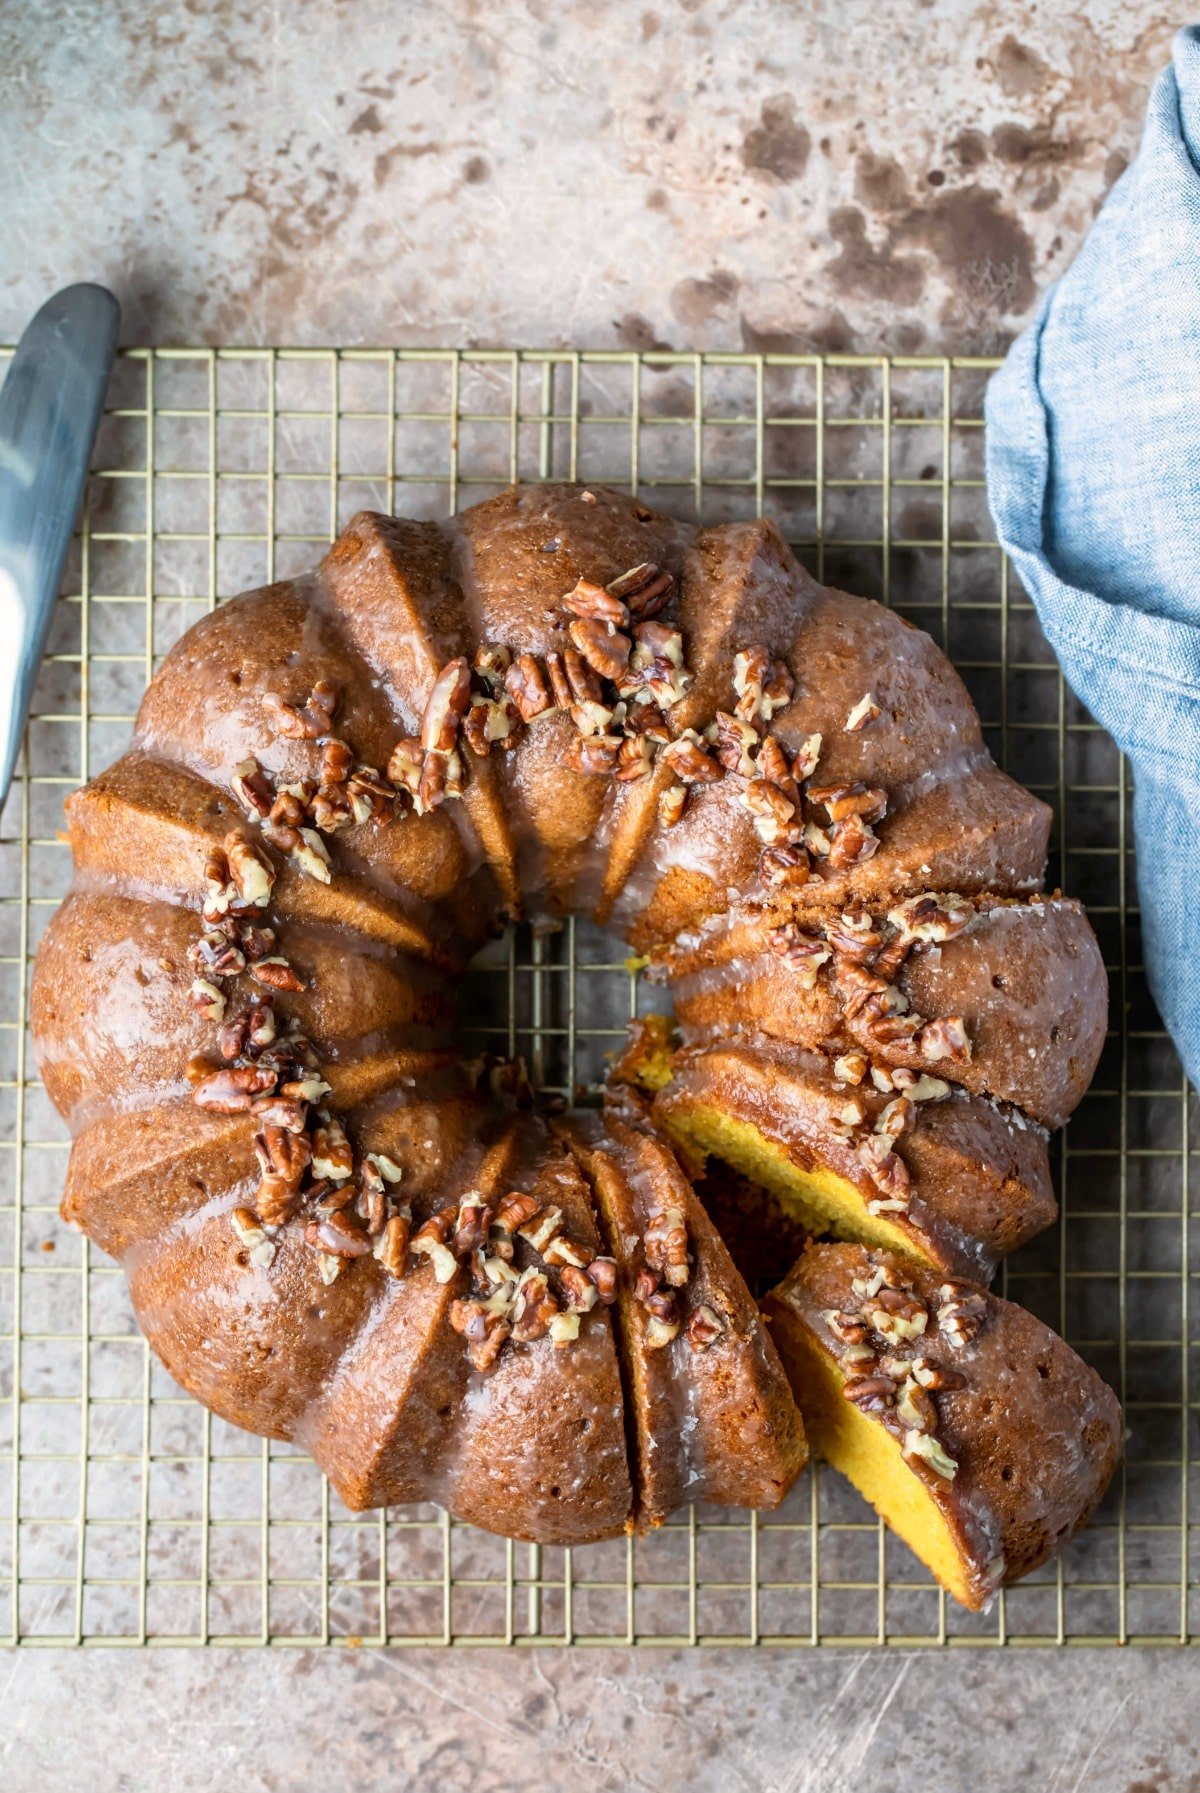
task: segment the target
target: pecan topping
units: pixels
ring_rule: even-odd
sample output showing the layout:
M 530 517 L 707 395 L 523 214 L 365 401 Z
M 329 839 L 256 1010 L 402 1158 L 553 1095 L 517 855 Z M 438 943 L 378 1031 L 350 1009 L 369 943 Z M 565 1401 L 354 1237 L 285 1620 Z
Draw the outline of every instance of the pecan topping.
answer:
M 403 1215 L 393 1215 L 386 1222 L 373 1247 L 373 1254 L 386 1273 L 396 1278 L 402 1278 L 406 1272 L 410 1230 L 410 1223 Z
M 427 1255 L 433 1267 L 435 1279 L 440 1285 L 450 1282 L 458 1269 L 458 1261 L 447 1243 L 454 1223 L 456 1211 L 451 1207 L 430 1215 L 411 1237 L 410 1248 L 414 1254 Z
M 738 717 L 751 723 L 758 719 L 769 721 L 776 711 L 786 706 L 794 693 L 794 679 L 782 660 L 772 659 L 766 647 L 756 646 L 735 653 L 733 674 L 736 697 L 735 711 Z
M 660 758 L 683 786 L 719 782 L 723 775 L 723 768 L 705 749 L 694 732 L 688 729 L 681 737 L 662 749 Z
M 246 1112 L 250 1110 L 253 1097 L 273 1089 L 277 1074 L 270 1068 L 250 1064 L 222 1069 L 204 1078 L 194 1089 L 194 1099 L 199 1106 L 215 1112 L 226 1113 Z
M 348 1209 L 342 1208 L 327 1214 L 323 1219 L 310 1221 L 305 1228 L 305 1237 L 308 1244 L 337 1257 L 354 1258 L 369 1255 L 372 1250 L 372 1242 L 355 1217 Z
M 872 1183 L 898 1208 L 907 1208 L 909 1199 L 910 1177 L 905 1161 L 893 1150 L 890 1138 L 885 1135 L 876 1134 L 858 1142 L 858 1155 Z M 868 1204 L 877 1209 L 879 1204 Z
M 498 1206 L 490 1230 L 490 1241 L 493 1252 L 503 1260 L 511 1260 L 513 1253 L 512 1237 L 540 1212 L 540 1204 L 528 1193 L 513 1192 L 505 1196 Z
M 937 1474 L 946 1480 L 953 1480 L 957 1470 L 957 1463 L 931 1434 L 911 1429 L 905 1433 L 902 1448 L 906 1459 L 916 1458 L 923 1461 Z
M 938 1415 L 933 1399 L 920 1384 L 910 1378 L 903 1385 L 896 1409 L 898 1419 L 907 1427 L 923 1433 L 932 1433 L 936 1431 Z
M 353 1155 L 349 1140 L 340 1121 L 334 1117 L 319 1121 L 312 1134 L 312 1166 L 314 1176 L 338 1182 L 348 1179 L 353 1172 Z
M 289 856 L 306 875 L 324 883 L 331 883 L 331 864 L 328 852 L 320 835 L 315 829 L 302 828 L 297 831 L 299 839 Z
M 503 1346 L 513 1329 L 504 1315 L 491 1308 L 484 1301 L 456 1299 L 450 1306 L 449 1315 L 450 1325 L 466 1339 L 469 1359 L 479 1373 L 486 1373 L 494 1364 Z
M 272 786 L 255 758 L 249 758 L 238 765 L 231 780 L 231 788 L 250 818 L 260 820 L 270 814 L 275 796 Z
M 690 1345 L 696 1349 L 708 1349 L 727 1329 L 725 1319 L 709 1304 L 702 1304 L 695 1311 L 690 1318 L 686 1328 L 686 1337 Z
M 674 589 L 674 577 L 670 572 L 660 569 L 656 563 L 645 562 L 629 570 L 607 586 L 609 594 L 627 601 L 631 615 L 639 621 L 654 617 L 670 602 Z
M 790 844 L 791 824 L 796 812 L 794 804 L 776 787 L 765 780 L 757 778 L 748 782 L 739 794 L 739 802 L 753 815 L 755 830 L 765 845 Z
M 757 774 L 780 791 L 797 807 L 800 801 L 799 789 L 792 774 L 790 762 L 776 737 L 769 737 L 762 742 L 757 757 Z
M 559 1312 L 558 1303 L 551 1291 L 545 1274 L 531 1268 L 523 1272 L 518 1284 L 513 1309 L 512 1337 L 516 1343 L 531 1342 L 548 1334 L 552 1321 Z
M 841 869 L 861 864 L 872 858 L 878 849 L 879 842 L 870 825 L 863 821 L 860 816 L 850 815 L 845 820 L 835 823 L 829 831 L 828 864 L 834 869 Z
M 687 1283 L 689 1274 L 688 1239 L 684 1214 L 678 1207 L 672 1207 L 654 1215 L 645 1229 L 644 1244 L 647 1262 L 652 1269 L 660 1273 L 664 1281 L 672 1288 L 682 1287 Z
M 563 609 L 574 618 L 603 625 L 608 625 L 615 629 L 626 629 L 630 619 L 629 610 L 619 594 L 585 578 L 580 578 L 573 589 L 561 598 Z
M 821 1314 L 832 1334 L 840 1341 L 849 1344 L 861 1344 L 868 1338 L 869 1328 L 861 1316 L 836 1310 L 826 1310 Z
M 552 694 L 552 700 L 547 707 L 568 710 L 574 700 L 572 688 L 568 680 L 563 654 L 557 652 L 548 652 L 545 658 L 545 667 Z
M 987 1316 L 987 1304 L 985 1295 L 965 1284 L 948 1282 L 939 1289 L 938 1327 L 953 1347 L 959 1349 L 972 1341 L 982 1329 Z
M 792 844 L 778 844 L 764 850 L 759 860 L 759 874 L 764 884 L 773 887 L 789 885 L 798 886 L 807 882 L 811 873 L 809 858 L 804 847 Z
M 793 777 L 800 782 L 810 778 L 816 771 L 820 756 L 823 740 L 821 733 L 816 732 L 806 737 L 793 757 L 792 766 Z
M 277 734 L 288 738 L 316 740 L 328 733 L 338 706 L 337 692 L 328 680 L 320 680 L 314 685 L 306 703 L 299 707 L 285 701 L 277 693 L 267 693 L 263 698 L 263 705 Z
M 943 943 L 964 930 L 971 920 L 971 912 L 958 896 L 952 894 L 940 897 L 930 892 L 909 899 L 888 912 L 888 919 L 908 941 Z
M 471 705 L 463 725 L 463 735 L 472 751 L 479 757 L 487 757 L 493 744 L 515 744 L 515 735 L 520 723 L 520 716 L 516 703 L 510 700 L 499 701 L 489 698 L 476 696 L 472 698 Z
M 875 1332 L 888 1341 L 898 1343 L 920 1336 L 926 1329 L 928 1315 L 923 1303 L 904 1291 L 883 1287 L 867 1303 L 864 1309 L 864 1317 Z
M 272 955 L 257 960 L 249 968 L 252 979 L 262 986 L 277 991 L 294 992 L 303 991 L 306 987 L 304 982 L 283 957 Z
M 542 1254 L 546 1263 L 555 1267 L 570 1266 L 581 1270 L 585 1269 L 590 1260 L 588 1249 L 571 1239 L 565 1234 L 559 1233 L 549 1243 Z
M 590 736 L 576 735 L 569 743 L 563 757 L 563 763 L 576 772 L 591 776 L 610 776 L 616 772 L 622 745 L 622 737 L 603 734 Z
M 950 1392 L 964 1388 L 967 1384 L 966 1377 L 954 1369 L 936 1364 L 923 1357 L 916 1357 L 911 1361 L 910 1374 L 922 1387 L 940 1392 Z
M 788 922 L 772 930 L 767 937 L 768 949 L 795 967 L 801 988 L 814 989 L 820 967 L 829 961 L 832 953 L 827 943 L 801 931 L 795 923 Z
M 206 1018 L 218 1024 L 222 1021 L 226 1006 L 226 998 L 219 986 L 209 980 L 198 978 L 192 982 L 190 989 L 190 998 L 192 1005 Z
M 254 1137 L 254 1148 L 263 1176 L 275 1177 L 291 1185 L 293 1190 L 298 1188 L 313 1158 L 312 1148 L 307 1135 L 294 1133 L 280 1127 L 268 1124 Z
M 880 716 L 881 710 L 871 694 L 867 692 L 848 714 L 844 727 L 845 732 L 859 732 Z
M 351 825 L 356 819 L 347 788 L 335 784 L 329 785 L 323 784 L 314 795 L 312 806 L 312 820 L 318 830 L 324 833 L 333 833 Z M 300 841 L 290 840 L 284 849 L 293 851 Z M 298 833 L 298 824 L 290 824 L 294 832 Z
M 888 1377 L 880 1375 L 847 1378 L 842 1388 L 843 1397 L 867 1413 L 883 1414 L 894 1405 L 896 1391 L 894 1382 Z
M 465 1257 L 487 1241 L 494 1214 L 494 1208 L 474 1196 L 464 1197 L 460 1205 L 452 1241 L 453 1250 L 458 1257 Z
M 344 783 L 349 776 L 354 764 L 353 752 L 346 742 L 335 737 L 331 737 L 322 744 L 322 756 L 320 764 L 320 783 L 326 785 Z
M 250 841 L 241 828 L 232 830 L 225 837 L 222 848 L 239 904 L 249 907 L 266 907 L 275 879 L 275 871 L 266 855 Z
M 595 1286 L 603 1305 L 613 1305 L 617 1297 L 617 1266 L 615 1260 L 608 1256 L 600 1256 L 592 1260 L 586 1267 L 586 1274 Z
M 240 1205 L 230 1212 L 230 1224 L 235 1235 L 248 1252 L 250 1262 L 259 1268 L 269 1268 L 276 1256 L 276 1246 L 253 1211 Z
M 544 1253 L 551 1240 L 562 1230 L 562 1214 L 560 1209 L 553 1207 L 543 1209 L 537 1208 L 533 1217 L 519 1226 L 518 1233 L 539 1254 Z
M 658 802 L 658 814 L 661 825 L 666 829 L 674 828 L 682 819 L 688 802 L 688 790 L 684 785 L 675 783 L 668 786 L 661 792 Z
M 427 700 L 422 718 L 420 733 L 421 747 L 428 753 L 448 754 L 455 746 L 460 724 L 466 712 L 470 698 L 470 668 L 465 658 L 460 656 L 448 662 L 437 676 Z
M 615 776 L 619 782 L 636 782 L 650 775 L 653 769 L 654 750 L 652 742 L 648 735 L 627 735 L 621 742 L 616 761 Z
M 718 709 L 713 727 L 715 735 L 715 755 L 724 768 L 749 779 L 756 775 L 754 752 L 760 744 L 760 735 L 749 722 Z
M 859 1051 L 851 1051 L 836 1058 L 833 1067 L 835 1079 L 839 1082 L 857 1085 L 862 1082 L 868 1068 L 868 1062 L 865 1054 Z
M 956 1064 L 966 1064 L 972 1056 L 971 1044 L 962 1018 L 957 1016 L 929 1020 L 920 1029 L 917 1038 L 922 1057 L 931 1062 L 947 1059 Z
M 600 1299 L 599 1290 L 586 1269 L 570 1263 L 563 1267 L 560 1273 L 560 1281 L 569 1310 L 582 1313 L 590 1311 Z
M 423 753 L 419 740 L 409 737 L 400 740 L 392 750 L 387 767 L 387 776 L 393 785 L 408 792 L 411 796 L 417 796 L 423 761 Z
M 221 979 L 238 975 L 245 967 L 245 955 L 239 946 L 224 933 L 210 930 L 206 932 L 188 948 L 188 957 L 192 964 L 214 979 Z
M 504 676 L 504 686 L 522 721 L 528 723 L 554 707 L 542 670 L 534 656 L 523 652 L 509 667 Z
M 887 809 L 887 796 L 884 790 L 857 783 L 816 786 L 808 785 L 808 795 L 813 804 L 823 809 L 831 822 L 840 822 L 851 816 L 857 816 L 869 823 L 883 820 Z

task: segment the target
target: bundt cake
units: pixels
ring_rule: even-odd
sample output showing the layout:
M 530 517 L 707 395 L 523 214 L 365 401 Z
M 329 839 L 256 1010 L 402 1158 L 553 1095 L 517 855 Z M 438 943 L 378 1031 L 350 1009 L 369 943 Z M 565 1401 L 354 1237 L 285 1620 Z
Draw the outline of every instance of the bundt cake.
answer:
M 815 1448 L 849 1478 L 954 1597 L 972 1610 L 985 1606 L 999 1586 L 1017 1581 L 1059 1548 L 1090 1516 L 1112 1477 L 1121 1445 L 1121 1413 L 1112 1391 L 1059 1337 L 1031 1314 L 967 1281 L 945 1280 L 915 1261 L 853 1243 L 810 1244 L 766 1304 L 774 1335 L 802 1404 Z
M 41 1077 L 74 1134 L 63 1212 L 123 1265 L 145 1336 L 177 1381 L 234 1424 L 305 1445 L 352 1507 L 433 1499 L 460 1517 L 515 1537 L 576 1544 L 659 1519 L 686 1498 L 768 1507 L 782 1499 L 805 1462 L 804 1427 L 769 1333 L 680 1164 L 648 1125 L 661 1119 L 690 1163 L 713 1148 L 781 1193 L 808 1223 L 906 1252 L 942 1273 L 977 1275 L 1053 1216 L 1045 1140 L 1086 1087 L 1104 1031 L 1104 969 L 1079 908 L 1040 894 L 1050 813 L 993 765 L 965 689 L 928 637 L 878 605 L 821 587 L 802 571 L 769 521 L 697 529 L 606 488 L 514 488 L 440 525 L 360 513 L 313 573 L 223 603 L 174 646 L 144 696 L 131 750 L 67 803 L 76 880 L 39 949 L 31 1008 Z M 466 1059 L 453 1037 L 455 984 L 474 950 L 510 916 L 547 926 L 574 912 L 616 928 L 677 994 L 681 1044 L 654 1041 L 606 1116 L 538 1115 L 515 1068 Z

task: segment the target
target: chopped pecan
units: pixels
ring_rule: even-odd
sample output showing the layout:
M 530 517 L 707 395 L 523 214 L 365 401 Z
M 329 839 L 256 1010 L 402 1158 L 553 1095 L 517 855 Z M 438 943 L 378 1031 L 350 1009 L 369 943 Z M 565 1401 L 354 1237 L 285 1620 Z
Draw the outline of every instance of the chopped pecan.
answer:
M 757 775 L 783 792 L 794 805 L 798 805 L 800 800 L 798 786 L 792 774 L 790 762 L 776 737 L 767 737 L 762 743 L 757 756 Z
M 539 1208 L 533 1216 L 518 1228 L 519 1235 L 539 1254 L 544 1253 L 551 1240 L 562 1230 L 562 1211 L 555 1207 Z
M 971 911 L 956 894 L 938 895 L 926 893 L 911 898 L 889 911 L 888 919 L 908 941 L 942 943 L 954 937 L 970 924 Z
M 463 725 L 463 735 L 470 749 L 479 757 L 487 757 L 493 744 L 503 745 L 512 741 L 520 724 L 520 716 L 516 703 L 508 699 L 500 701 L 487 697 L 474 696 Z
M 897 1096 L 887 1103 L 875 1121 L 874 1131 L 877 1135 L 894 1139 L 899 1137 L 911 1123 L 913 1112 L 912 1103 L 903 1096 Z
M 569 1266 L 584 1270 L 591 1259 L 588 1249 L 564 1233 L 559 1232 L 549 1243 L 542 1254 L 546 1263 L 557 1268 Z
M 307 1135 L 294 1133 L 286 1129 L 267 1124 L 254 1138 L 254 1147 L 262 1174 L 279 1178 L 298 1188 L 313 1158 L 312 1148 Z
M 615 776 L 620 782 L 627 783 L 638 781 L 652 774 L 654 759 L 654 744 L 647 735 L 627 735 L 622 739 L 617 758 Z
M 275 796 L 272 786 L 256 759 L 250 758 L 236 766 L 231 782 L 231 788 L 250 818 L 260 820 L 270 814 Z
M 811 989 L 815 986 L 818 970 L 832 958 L 829 945 L 817 937 L 804 933 L 794 922 L 787 922 L 770 931 L 767 937 L 768 948 L 777 956 L 786 960 L 796 968 L 802 988 Z
M 192 983 L 190 989 L 190 1000 L 194 1008 L 205 1018 L 215 1023 L 220 1023 L 224 1017 L 226 1006 L 226 996 L 219 986 L 210 980 L 197 977 Z
M 502 644 L 482 644 L 473 655 L 473 669 L 494 697 L 498 695 L 513 660 L 512 650 Z
M 602 678 L 618 682 L 626 671 L 632 648 L 630 638 L 610 623 L 577 616 L 569 625 L 568 632 L 572 644 L 591 668 Z
M 764 779 L 757 778 L 748 782 L 739 794 L 739 802 L 753 815 L 755 830 L 765 845 L 793 844 L 790 838 L 792 821 L 796 813 L 795 806 L 781 791 Z
M 759 875 L 763 883 L 771 887 L 798 886 L 807 882 L 811 874 L 810 862 L 805 848 L 799 845 L 785 843 L 766 848 L 760 856 L 759 865 Z
M 574 618 L 610 626 L 615 629 L 626 629 L 630 619 L 629 610 L 620 595 L 582 576 L 573 589 L 564 595 L 561 601 L 563 609 Z
M 328 680 L 320 680 L 314 685 L 305 705 L 298 706 L 288 702 L 276 693 L 266 693 L 262 701 L 276 733 L 287 738 L 315 740 L 328 733 L 338 705 L 337 691 Z
M 250 1262 L 259 1268 L 269 1268 L 275 1258 L 277 1248 L 254 1212 L 242 1205 L 233 1209 L 229 1215 L 231 1227 L 239 1241 L 248 1251 Z
M 719 782 L 724 774 L 724 768 L 705 748 L 694 731 L 689 730 L 662 750 L 660 758 L 679 782 L 686 786 Z
M 835 1079 L 840 1083 L 857 1085 L 861 1083 L 868 1069 L 868 1061 L 865 1054 L 860 1051 L 853 1050 L 835 1058 L 833 1070 Z
M 658 815 L 661 825 L 666 829 L 674 828 L 682 819 L 688 803 L 688 790 L 683 784 L 673 783 L 662 790 L 658 802 Z
M 912 1042 L 920 1032 L 924 1024 L 918 1015 L 895 1012 L 885 1007 L 880 1011 L 868 1015 L 867 1030 L 873 1041 L 883 1047 L 905 1045 Z M 896 986 L 889 986 L 882 1000 L 887 998 Z
M 674 575 L 652 562 L 644 562 L 628 570 L 607 586 L 609 594 L 627 601 L 630 612 L 635 619 L 642 620 L 655 616 L 669 603 L 674 589 Z
M 845 784 L 833 784 L 818 786 L 808 785 L 808 796 L 812 804 L 824 810 L 830 822 L 840 822 L 851 816 L 858 816 L 867 822 L 876 822 L 885 818 L 887 807 L 886 791 L 858 782 Z
M 890 1137 L 885 1134 L 874 1134 L 858 1142 L 857 1153 L 872 1183 L 888 1198 L 901 1201 L 907 1207 L 910 1177 L 905 1161 L 893 1150 Z
M 343 1208 L 329 1214 L 319 1220 L 310 1221 L 305 1230 L 306 1243 L 338 1257 L 353 1258 L 369 1255 L 372 1250 L 372 1242 L 355 1217 L 348 1209 Z
M 208 930 L 188 948 L 189 961 L 211 979 L 221 979 L 234 976 L 245 969 L 245 956 L 239 945 L 226 934 L 220 931 Z
M 708 1349 L 727 1329 L 727 1324 L 723 1317 L 710 1305 L 702 1304 L 691 1315 L 686 1328 L 686 1337 L 690 1345 L 696 1349 Z
M 532 653 L 522 653 L 509 666 L 504 676 L 504 686 L 522 721 L 528 723 L 555 707 L 542 670 Z
M 589 736 L 575 735 L 568 744 L 563 756 L 563 763 L 575 771 L 590 776 L 610 776 L 616 772 L 622 744 L 622 737 L 611 735 L 597 735 Z
M 252 979 L 262 986 L 276 991 L 289 992 L 303 991 L 306 987 L 304 982 L 284 958 L 271 954 L 254 962 L 249 968 Z
M 947 1059 L 960 1066 L 971 1060 L 972 1048 L 963 1019 L 959 1015 L 928 1020 L 920 1029 L 916 1039 L 922 1056 L 928 1063 Z
M 455 746 L 460 725 L 470 701 L 470 669 L 466 658 L 459 656 L 449 661 L 440 671 L 429 694 L 421 721 L 420 740 L 424 751 L 448 754 Z
M 356 763 L 346 784 L 346 792 L 355 822 L 361 826 L 369 822 L 380 825 L 393 815 L 397 793 L 394 786 L 373 766 Z
M 552 1321 L 559 1311 L 559 1304 L 550 1289 L 545 1273 L 530 1268 L 523 1272 L 518 1284 L 513 1309 L 513 1321 L 512 1334 L 515 1342 L 522 1343 L 531 1342 L 547 1334 Z
M 450 1282 L 458 1269 L 458 1261 L 448 1243 L 458 1211 L 451 1207 L 436 1212 L 428 1217 L 411 1237 L 410 1248 L 414 1254 L 427 1255 L 433 1267 L 435 1279 L 440 1285 Z
M 644 1245 L 647 1261 L 651 1268 L 659 1272 L 666 1283 L 674 1289 L 687 1284 L 689 1273 L 688 1238 L 683 1210 L 673 1207 L 656 1213 L 645 1228 Z
M 316 828 L 323 833 L 334 833 L 351 825 L 356 820 L 347 785 L 339 784 L 322 784 L 315 793 L 312 804 L 312 821 Z
M 919 1383 L 910 1377 L 903 1385 L 896 1408 L 897 1418 L 908 1427 L 924 1433 L 932 1433 L 936 1430 L 938 1415 L 934 1400 Z
M 565 1296 L 568 1309 L 575 1312 L 589 1312 L 600 1299 L 599 1290 L 589 1275 L 587 1268 L 571 1264 L 563 1267 L 560 1272 L 560 1282 Z
M 574 700 L 572 689 L 568 678 L 563 654 L 553 650 L 545 655 L 545 669 L 552 696 L 546 707 L 568 710 Z
M 466 1339 L 469 1358 L 476 1371 L 484 1374 L 493 1366 L 512 1330 L 510 1323 L 504 1315 L 494 1310 L 485 1301 L 457 1299 L 451 1303 L 449 1314 L 450 1325 Z
M 247 907 L 266 907 L 275 879 L 275 870 L 266 854 L 251 841 L 241 828 L 226 833 L 223 844 L 224 854 L 239 903 Z
M 724 768 L 750 779 L 756 775 L 754 752 L 760 744 L 760 736 L 752 724 L 725 711 L 718 710 L 713 727 L 715 734 L 715 755 Z
M 907 958 L 913 943 L 900 934 L 896 934 L 879 951 L 874 962 L 876 970 L 890 982 L 894 981 Z
M 880 1375 L 847 1378 L 842 1387 L 843 1397 L 864 1412 L 882 1414 L 891 1409 L 895 1403 L 896 1387 L 891 1378 Z
M 203 1079 L 194 1089 L 194 1099 L 199 1106 L 220 1113 L 249 1112 L 254 1097 L 273 1089 L 277 1077 L 273 1069 L 256 1065 L 243 1065 L 222 1069 Z
M 615 732 L 613 726 L 617 718 L 615 709 L 601 702 L 588 701 L 570 705 L 570 712 L 573 723 L 582 736 L 604 736 Z
M 497 1207 L 494 1219 L 489 1230 L 489 1240 L 493 1253 L 503 1260 L 511 1261 L 513 1253 L 513 1236 L 540 1212 L 540 1205 L 535 1198 L 527 1193 L 513 1192 L 504 1197 Z
M 795 779 L 801 782 L 812 777 L 818 766 L 823 740 L 821 732 L 814 732 L 803 740 L 792 761 L 792 772 Z
M 600 677 L 585 657 L 574 646 L 563 649 L 562 664 L 572 703 L 602 703 L 604 695 Z
M 603 1305 L 613 1305 L 617 1298 L 617 1266 L 614 1258 L 607 1256 L 600 1256 L 593 1259 L 586 1267 L 586 1274 L 595 1286 Z
M 845 732 L 855 733 L 860 731 L 881 714 L 880 708 L 871 694 L 867 693 L 858 702 L 848 714 L 844 727 Z
M 477 1196 L 465 1196 L 460 1204 L 451 1243 L 455 1254 L 460 1257 L 465 1257 L 488 1240 L 495 1209 Z
M 387 768 L 387 776 L 393 785 L 408 792 L 412 796 L 416 796 L 419 788 L 423 758 L 423 752 L 419 740 L 411 736 L 399 741 L 391 751 Z
M 353 1172 L 353 1152 L 342 1123 L 334 1116 L 321 1121 L 314 1127 L 312 1135 L 312 1164 L 314 1176 L 338 1182 L 348 1179 Z
M 304 1132 L 307 1122 L 307 1103 L 292 1096 L 264 1094 L 254 1098 L 251 1103 L 251 1111 L 262 1124 L 277 1125 L 293 1132 Z
M 849 1344 L 862 1344 L 867 1338 L 870 1330 L 863 1318 L 859 1315 L 837 1310 L 824 1310 L 822 1316 L 831 1333 L 841 1342 Z
M 307 876 L 324 883 L 331 882 L 331 864 L 328 852 L 319 833 L 309 828 L 300 828 L 298 832 L 299 842 L 291 851 L 290 857 Z
M 905 1433 L 902 1449 L 906 1459 L 919 1459 L 928 1465 L 933 1471 L 944 1479 L 953 1480 L 957 1471 L 957 1463 L 933 1435 L 911 1428 Z
M 790 701 L 794 691 L 794 679 L 782 660 L 772 659 L 766 647 L 756 646 L 735 653 L 733 674 L 736 697 L 735 711 L 738 717 L 751 723 L 759 719 L 767 721 Z
M 937 1325 L 952 1346 L 958 1350 L 972 1341 L 982 1329 L 987 1315 L 987 1300 L 982 1293 L 963 1283 L 947 1282 L 940 1287 L 938 1296 Z
M 410 1233 L 410 1222 L 403 1215 L 393 1215 L 387 1220 L 372 1249 L 375 1257 L 386 1273 L 395 1278 L 402 1278 L 406 1272 Z
M 928 1321 L 927 1311 L 922 1303 L 906 1291 L 892 1289 L 884 1286 L 864 1306 L 864 1316 L 875 1332 L 890 1342 L 901 1343 L 924 1334 Z
M 966 1377 L 952 1368 L 934 1363 L 923 1357 L 916 1357 L 911 1362 L 910 1373 L 920 1386 L 939 1392 L 952 1392 L 964 1388 L 967 1384 Z
M 320 783 L 326 785 L 335 785 L 345 782 L 349 776 L 354 764 L 354 754 L 346 742 L 335 737 L 331 737 L 322 744 L 322 756 L 320 764 Z
M 870 825 L 866 823 L 858 815 L 852 815 L 834 824 L 829 831 L 828 863 L 832 869 L 842 869 L 864 863 L 874 856 L 879 846 L 879 842 Z

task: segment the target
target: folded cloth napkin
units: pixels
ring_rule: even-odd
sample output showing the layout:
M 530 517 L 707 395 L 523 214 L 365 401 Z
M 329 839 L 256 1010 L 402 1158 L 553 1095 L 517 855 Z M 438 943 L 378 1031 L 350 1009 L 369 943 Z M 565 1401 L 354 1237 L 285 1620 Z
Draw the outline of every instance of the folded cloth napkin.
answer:
M 1112 191 L 1074 265 L 1044 297 L 1035 319 L 989 384 L 986 406 L 988 495 L 999 537 L 1026 587 L 1070 685 L 1131 761 L 1144 958 L 1152 991 L 1193 1083 L 1200 1085 L 1200 26 L 1178 32 L 1171 65 L 1155 82 L 1140 153 Z

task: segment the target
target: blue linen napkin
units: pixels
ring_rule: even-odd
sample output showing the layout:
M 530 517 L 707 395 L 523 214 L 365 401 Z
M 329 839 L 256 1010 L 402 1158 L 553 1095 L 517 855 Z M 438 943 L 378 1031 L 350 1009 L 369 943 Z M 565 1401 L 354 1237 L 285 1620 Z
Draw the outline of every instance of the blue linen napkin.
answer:
M 1151 989 L 1193 1083 L 1200 1087 L 1200 26 L 1176 34 L 1172 64 L 1155 82 L 1138 157 L 1114 187 L 1075 263 L 1051 291 L 989 385 L 986 403 L 988 489 L 994 522 L 1073 689 L 1128 756 L 1134 774 L 1134 816 L 1144 956 Z

